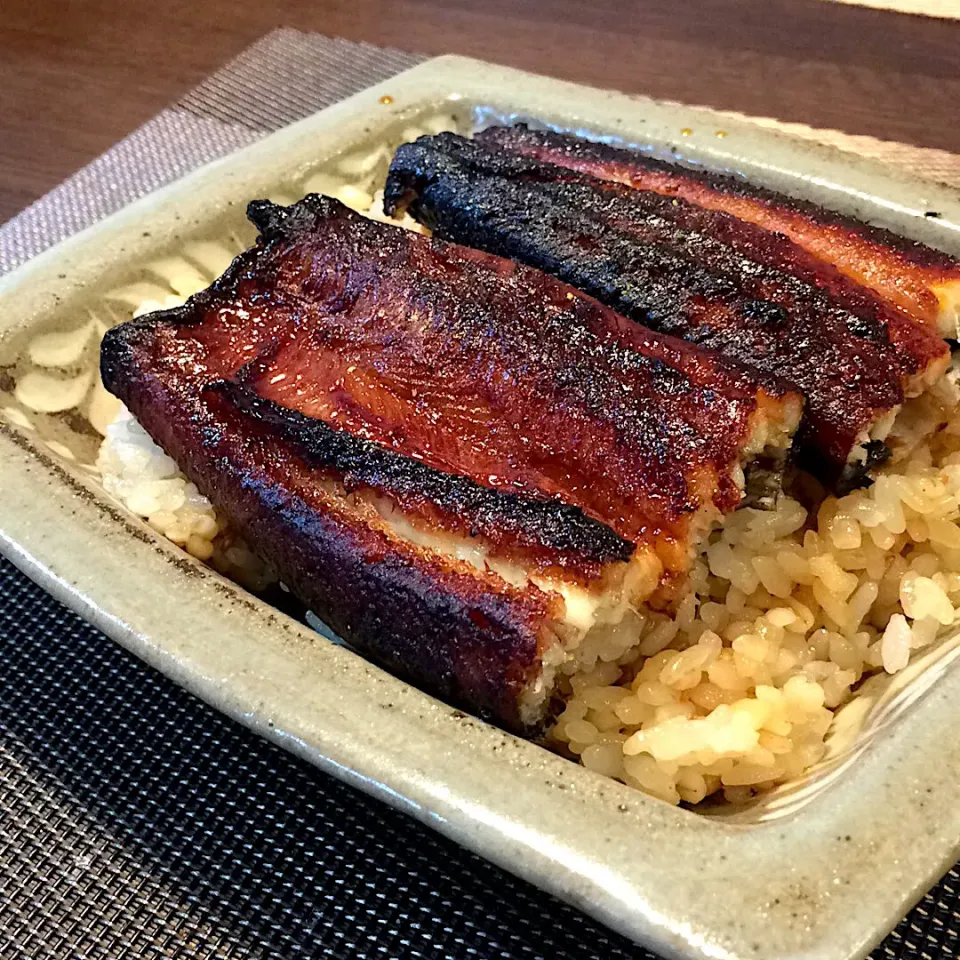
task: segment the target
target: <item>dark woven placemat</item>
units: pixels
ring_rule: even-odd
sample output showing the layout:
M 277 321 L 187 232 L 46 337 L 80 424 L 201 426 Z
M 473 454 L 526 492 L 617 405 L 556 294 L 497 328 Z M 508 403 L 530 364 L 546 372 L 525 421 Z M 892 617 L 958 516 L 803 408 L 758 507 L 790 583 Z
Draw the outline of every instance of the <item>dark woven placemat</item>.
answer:
M 646 955 L 577 912 L 251 734 L 138 661 L 49 597 L 5 560 L 0 560 L 0 940 L 2 957 L 295 957 L 327 953 L 343 957 L 621 958 Z
M 216 713 L 128 654 L 61 606 L 4 560 L 0 560 L 0 960 L 82 958 L 420 957 L 425 958 L 652 958 L 569 907 L 273 747 Z M 0 230 L 0 273 L 148 190 L 279 125 L 416 63 L 415 55 L 283 31 L 264 42 Z M 960 872 L 953 870 L 876 951 L 877 958 L 938 960 L 960 956 Z M 236 104 L 257 97 L 262 109 L 246 113 Z
M 572 909 L 304 763 L 231 722 L 128 654 L 46 594 L 6 561 L 0 559 L 0 956 L 7 958 L 238 958 L 318 956 L 389 958 L 581 958 L 595 960 L 651 956 Z M 952 958 L 958 955 L 960 873 L 954 871 L 912 913 L 877 953 L 878 958 Z

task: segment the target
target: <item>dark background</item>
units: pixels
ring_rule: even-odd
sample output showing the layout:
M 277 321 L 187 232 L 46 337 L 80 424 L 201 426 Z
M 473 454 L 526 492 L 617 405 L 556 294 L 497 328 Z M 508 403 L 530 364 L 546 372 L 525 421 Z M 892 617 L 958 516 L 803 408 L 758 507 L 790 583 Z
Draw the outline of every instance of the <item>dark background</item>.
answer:
M 960 21 L 914 16 L 814 0 L 374 0 L 3 0 L 0 16 L 0 221 L 4 220 L 139 125 L 271 28 L 288 26 L 431 54 L 462 53 L 586 83 L 960 152 Z

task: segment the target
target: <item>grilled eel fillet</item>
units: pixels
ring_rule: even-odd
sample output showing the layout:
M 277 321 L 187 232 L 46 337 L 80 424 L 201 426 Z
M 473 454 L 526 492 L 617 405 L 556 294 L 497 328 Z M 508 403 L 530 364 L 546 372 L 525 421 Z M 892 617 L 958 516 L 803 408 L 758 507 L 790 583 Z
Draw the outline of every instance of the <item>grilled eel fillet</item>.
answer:
M 569 670 L 588 631 L 611 628 L 641 602 L 668 603 L 676 595 L 701 534 L 742 500 L 743 468 L 754 458 L 787 448 L 803 402 L 776 379 L 763 380 L 696 347 L 643 329 L 555 279 L 528 267 L 364 219 L 334 200 L 313 195 L 285 209 L 260 200 L 248 208 L 261 236 L 214 284 L 181 307 L 144 316 L 108 331 L 100 353 L 103 381 L 242 535 L 277 567 L 284 582 L 351 644 L 430 691 L 525 732 L 543 723 L 557 670 Z
M 788 239 L 719 211 L 681 199 L 604 180 L 510 150 L 516 138 L 524 146 L 528 135 L 538 144 L 539 132 L 494 129 L 472 141 L 453 134 L 425 137 L 397 149 L 384 194 L 387 213 L 407 209 L 439 236 L 537 266 L 582 289 L 622 313 L 657 330 L 692 341 L 769 374 L 779 373 L 807 398 L 805 417 L 795 445 L 796 464 L 840 492 L 863 482 L 867 471 L 890 453 L 884 442 L 905 399 L 920 394 L 939 378 L 949 362 L 949 348 L 936 332 L 874 296 Z
M 491 148 L 525 155 L 604 179 L 682 199 L 702 207 L 723 212 L 785 236 L 818 259 L 939 332 L 943 338 L 957 339 L 960 326 L 960 262 L 934 249 L 812 204 L 752 185 L 739 178 L 693 170 L 643 156 L 635 152 L 547 131 L 535 131 L 519 124 L 512 128 L 491 128 L 479 135 L 479 140 Z

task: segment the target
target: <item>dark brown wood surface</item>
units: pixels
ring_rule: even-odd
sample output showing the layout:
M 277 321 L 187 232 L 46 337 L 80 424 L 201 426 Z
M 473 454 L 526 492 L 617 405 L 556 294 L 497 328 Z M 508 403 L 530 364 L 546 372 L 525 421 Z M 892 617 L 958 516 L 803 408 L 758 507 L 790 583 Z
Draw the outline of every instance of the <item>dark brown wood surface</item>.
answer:
M 960 152 L 960 23 L 811 0 L 362 0 L 4 0 L 0 5 L 0 223 L 111 145 L 271 28 L 284 25 L 427 53 L 463 53 L 583 82 Z

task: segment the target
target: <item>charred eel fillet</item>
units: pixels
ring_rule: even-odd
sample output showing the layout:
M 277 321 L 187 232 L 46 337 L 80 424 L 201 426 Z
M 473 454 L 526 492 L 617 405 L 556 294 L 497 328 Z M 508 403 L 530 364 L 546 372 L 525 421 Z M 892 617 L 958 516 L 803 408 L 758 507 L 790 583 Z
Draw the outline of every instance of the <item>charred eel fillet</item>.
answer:
M 512 128 L 491 128 L 478 136 L 487 146 L 522 154 L 598 177 L 685 200 L 706 208 L 721 211 L 785 236 L 823 262 L 937 330 L 944 338 L 957 339 L 960 322 L 960 262 L 934 249 L 812 204 L 752 185 L 739 178 L 690 169 L 649 158 L 635 152 L 547 131 L 535 131 L 519 124 Z
M 684 200 L 607 181 L 528 157 L 448 133 L 400 146 L 391 165 L 384 202 L 388 212 L 407 209 L 442 237 L 535 265 L 576 286 L 620 312 L 659 331 L 684 338 L 768 374 L 780 374 L 807 398 L 806 414 L 795 445 L 795 463 L 832 487 L 842 491 L 863 482 L 866 472 L 889 453 L 884 442 L 906 397 L 920 394 L 942 374 L 950 359 L 947 345 L 935 332 L 886 304 L 789 240 L 722 212 L 699 207 Z
M 543 724 L 557 671 L 574 671 L 578 646 L 590 630 L 610 629 L 642 602 L 667 604 L 675 597 L 702 534 L 742 500 L 743 470 L 753 459 L 788 447 L 803 401 L 773 377 L 764 379 L 682 341 L 651 333 L 540 271 L 359 217 L 334 200 L 312 195 L 287 209 L 260 200 L 248 209 L 261 234 L 256 246 L 240 255 L 221 278 L 179 308 L 148 315 L 108 331 L 100 354 L 103 381 L 244 537 L 276 565 L 284 582 L 351 644 L 430 691 L 527 733 Z

